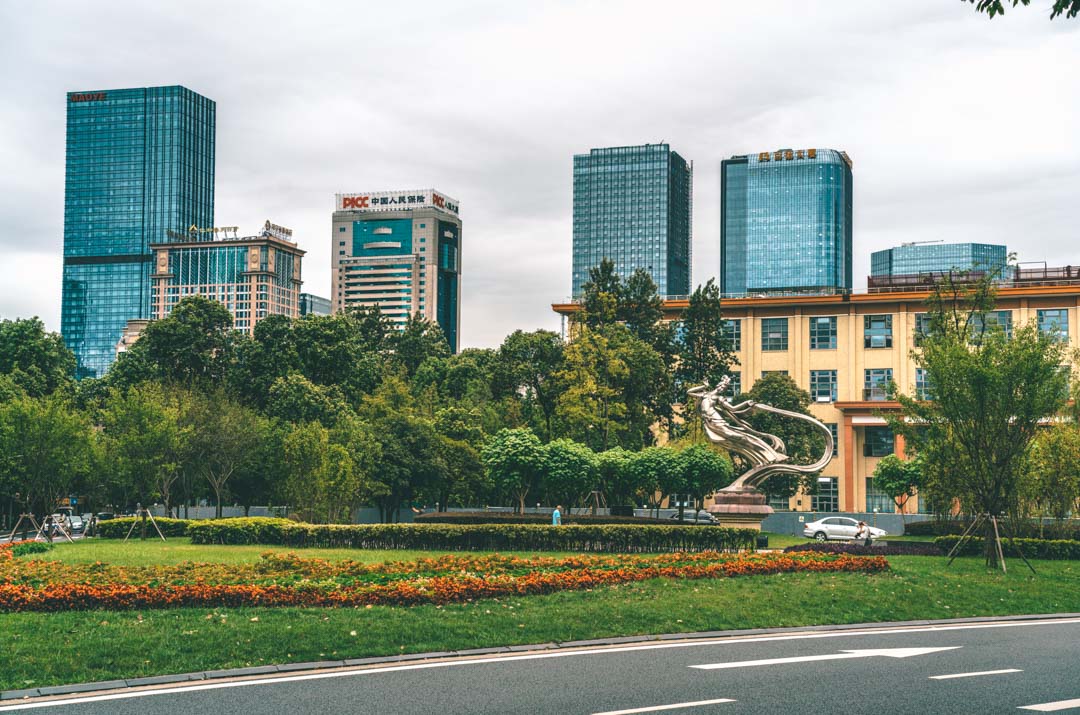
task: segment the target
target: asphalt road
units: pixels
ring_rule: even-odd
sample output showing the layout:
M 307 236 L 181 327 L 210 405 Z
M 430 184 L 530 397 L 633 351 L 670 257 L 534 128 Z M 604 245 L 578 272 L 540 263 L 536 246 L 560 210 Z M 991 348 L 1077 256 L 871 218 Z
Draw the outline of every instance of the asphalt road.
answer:
M 80 715 L 133 715 L 235 713 L 439 713 L 546 713 L 627 715 L 640 712 L 703 714 L 780 713 L 800 715 L 873 713 L 980 714 L 1014 712 L 1031 705 L 1043 708 L 1018 712 L 1080 712 L 1080 618 L 1050 622 L 1016 622 L 818 632 L 683 642 L 672 642 L 417 663 L 347 671 L 327 671 L 283 677 L 211 683 L 0 707 L 0 713 L 17 709 L 77 708 Z M 1046 704 L 1072 700 L 1067 706 Z

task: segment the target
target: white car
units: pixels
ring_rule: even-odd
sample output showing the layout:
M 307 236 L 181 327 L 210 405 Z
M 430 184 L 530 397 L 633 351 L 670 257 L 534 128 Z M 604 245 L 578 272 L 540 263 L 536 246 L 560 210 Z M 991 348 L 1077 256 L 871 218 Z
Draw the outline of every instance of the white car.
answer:
M 820 542 L 831 540 L 855 540 L 859 522 L 855 519 L 846 517 L 827 517 L 804 525 L 803 535 L 808 538 L 813 538 Z M 874 527 L 869 527 L 871 539 L 877 539 L 887 535 L 887 531 Z

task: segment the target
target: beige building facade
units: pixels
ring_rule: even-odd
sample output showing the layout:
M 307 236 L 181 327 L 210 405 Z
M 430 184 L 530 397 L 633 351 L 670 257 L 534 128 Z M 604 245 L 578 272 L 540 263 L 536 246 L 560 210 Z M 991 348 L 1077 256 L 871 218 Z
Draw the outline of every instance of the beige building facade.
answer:
M 395 327 L 402 328 L 410 315 L 419 314 L 440 326 L 452 350 L 457 352 L 460 330 L 461 224 L 458 201 L 431 189 L 337 195 L 332 222 L 331 266 L 333 281 L 330 303 L 334 313 L 357 307 L 378 307 Z
M 256 323 L 270 315 L 299 316 L 302 259 L 305 254 L 292 240 L 292 231 L 266 221 L 260 235 L 209 240 L 184 240 L 184 236 L 174 235 L 171 242 L 150 245 L 154 260 L 151 278 L 151 300 L 152 318 L 159 319 L 167 316 L 179 301 L 190 295 L 199 295 L 224 304 L 233 316 L 233 329 L 252 335 Z
M 891 513 L 897 510 L 888 497 L 873 488 L 873 471 L 883 456 L 894 453 L 904 456 L 903 439 L 890 431 L 882 415 L 900 407 L 887 399 L 886 386 L 892 380 L 906 394 L 917 395 L 928 386 L 911 357 L 920 327 L 925 327 L 927 290 L 923 287 L 910 290 L 863 294 L 723 299 L 722 304 L 739 363 L 732 368 L 737 391 L 747 391 L 765 372 L 783 371 L 812 396 L 811 412 L 834 431 L 836 446 L 833 458 L 820 475 L 817 495 L 798 495 L 786 503 L 771 502 L 773 508 L 821 512 L 834 511 Z M 1076 348 L 1080 331 L 1080 278 L 1000 286 L 995 312 L 987 318 L 998 322 L 1007 330 L 1034 321 L 1042 331 L 1057 333 Z M 678 320 L 688 300 L 665 300 L 665 319 Z M 575 304 L 555 304 L 552 309 L 567 317 L 580 308 Z M 917 497 L 904 506 L 908 513 L 924 510 Z

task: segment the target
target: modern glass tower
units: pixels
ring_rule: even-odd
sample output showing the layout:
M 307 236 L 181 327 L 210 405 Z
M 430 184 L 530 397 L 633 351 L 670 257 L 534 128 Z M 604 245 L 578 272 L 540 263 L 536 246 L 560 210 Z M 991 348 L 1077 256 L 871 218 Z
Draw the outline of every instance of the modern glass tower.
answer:
M 1006 267 L 1008 260 L 1007 248 L 1003 245 L 972 243 L 913 243 L 871 253 L 871 276 L 891 276 L 927 273 L 944 273 L 950 270 L 1000 272 Z
M 852 285 L 852 162 L 845 152 L 826 149 L 787 150 L 733 157 L 723 161 L 721 169 L 721 293 L 731 296 L 781 294 L 850 292 Z
M 113 361 L 127 320 L 151 318 L 151 244 L 166 241 L 166 229 L 185 233 L 189 228 L 214 226 L 215 103 L 181 86 L 68 93 L 67 120 L 63 282 L 61 329 L 66 343 L 77 356 L 79 377 L 103 375 Z
M 574 155 L 573 244 L 572 295 L 578 297 L 590 270 L 606 258 L 614 262 L 617 273 L 625 279 L 640 267 L 650 272 L 660 295 L 687 295 L 690 291 L 691 229 L 693 167 L 665 143 L 639 146 L 592 149 L 589 154 Z

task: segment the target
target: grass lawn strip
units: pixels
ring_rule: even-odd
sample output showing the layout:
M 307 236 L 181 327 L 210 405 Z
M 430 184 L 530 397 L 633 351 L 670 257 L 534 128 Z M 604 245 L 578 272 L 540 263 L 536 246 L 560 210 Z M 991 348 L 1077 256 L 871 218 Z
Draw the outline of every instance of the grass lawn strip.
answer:
M 0 649 L 7 656 L 0 667 L 0 690 L 248 666 L 438 651 L 658 633 L 1080 611 L 1080 566 L 1066 561 L 1036 561 L 1037 577 L 1019 569 L 1006 575 L 986 569 L 978 558 L 960 558 L 947 570 L 941 557 L 890 557 L 891 571 L 870 575 L 854 573 L 790 573 L 751 578 L 692 580 L 655 579 L 587 590 L 439 605 L 323 609 L 311 608 L 187 608 L 118 612 L 0 613 Z

